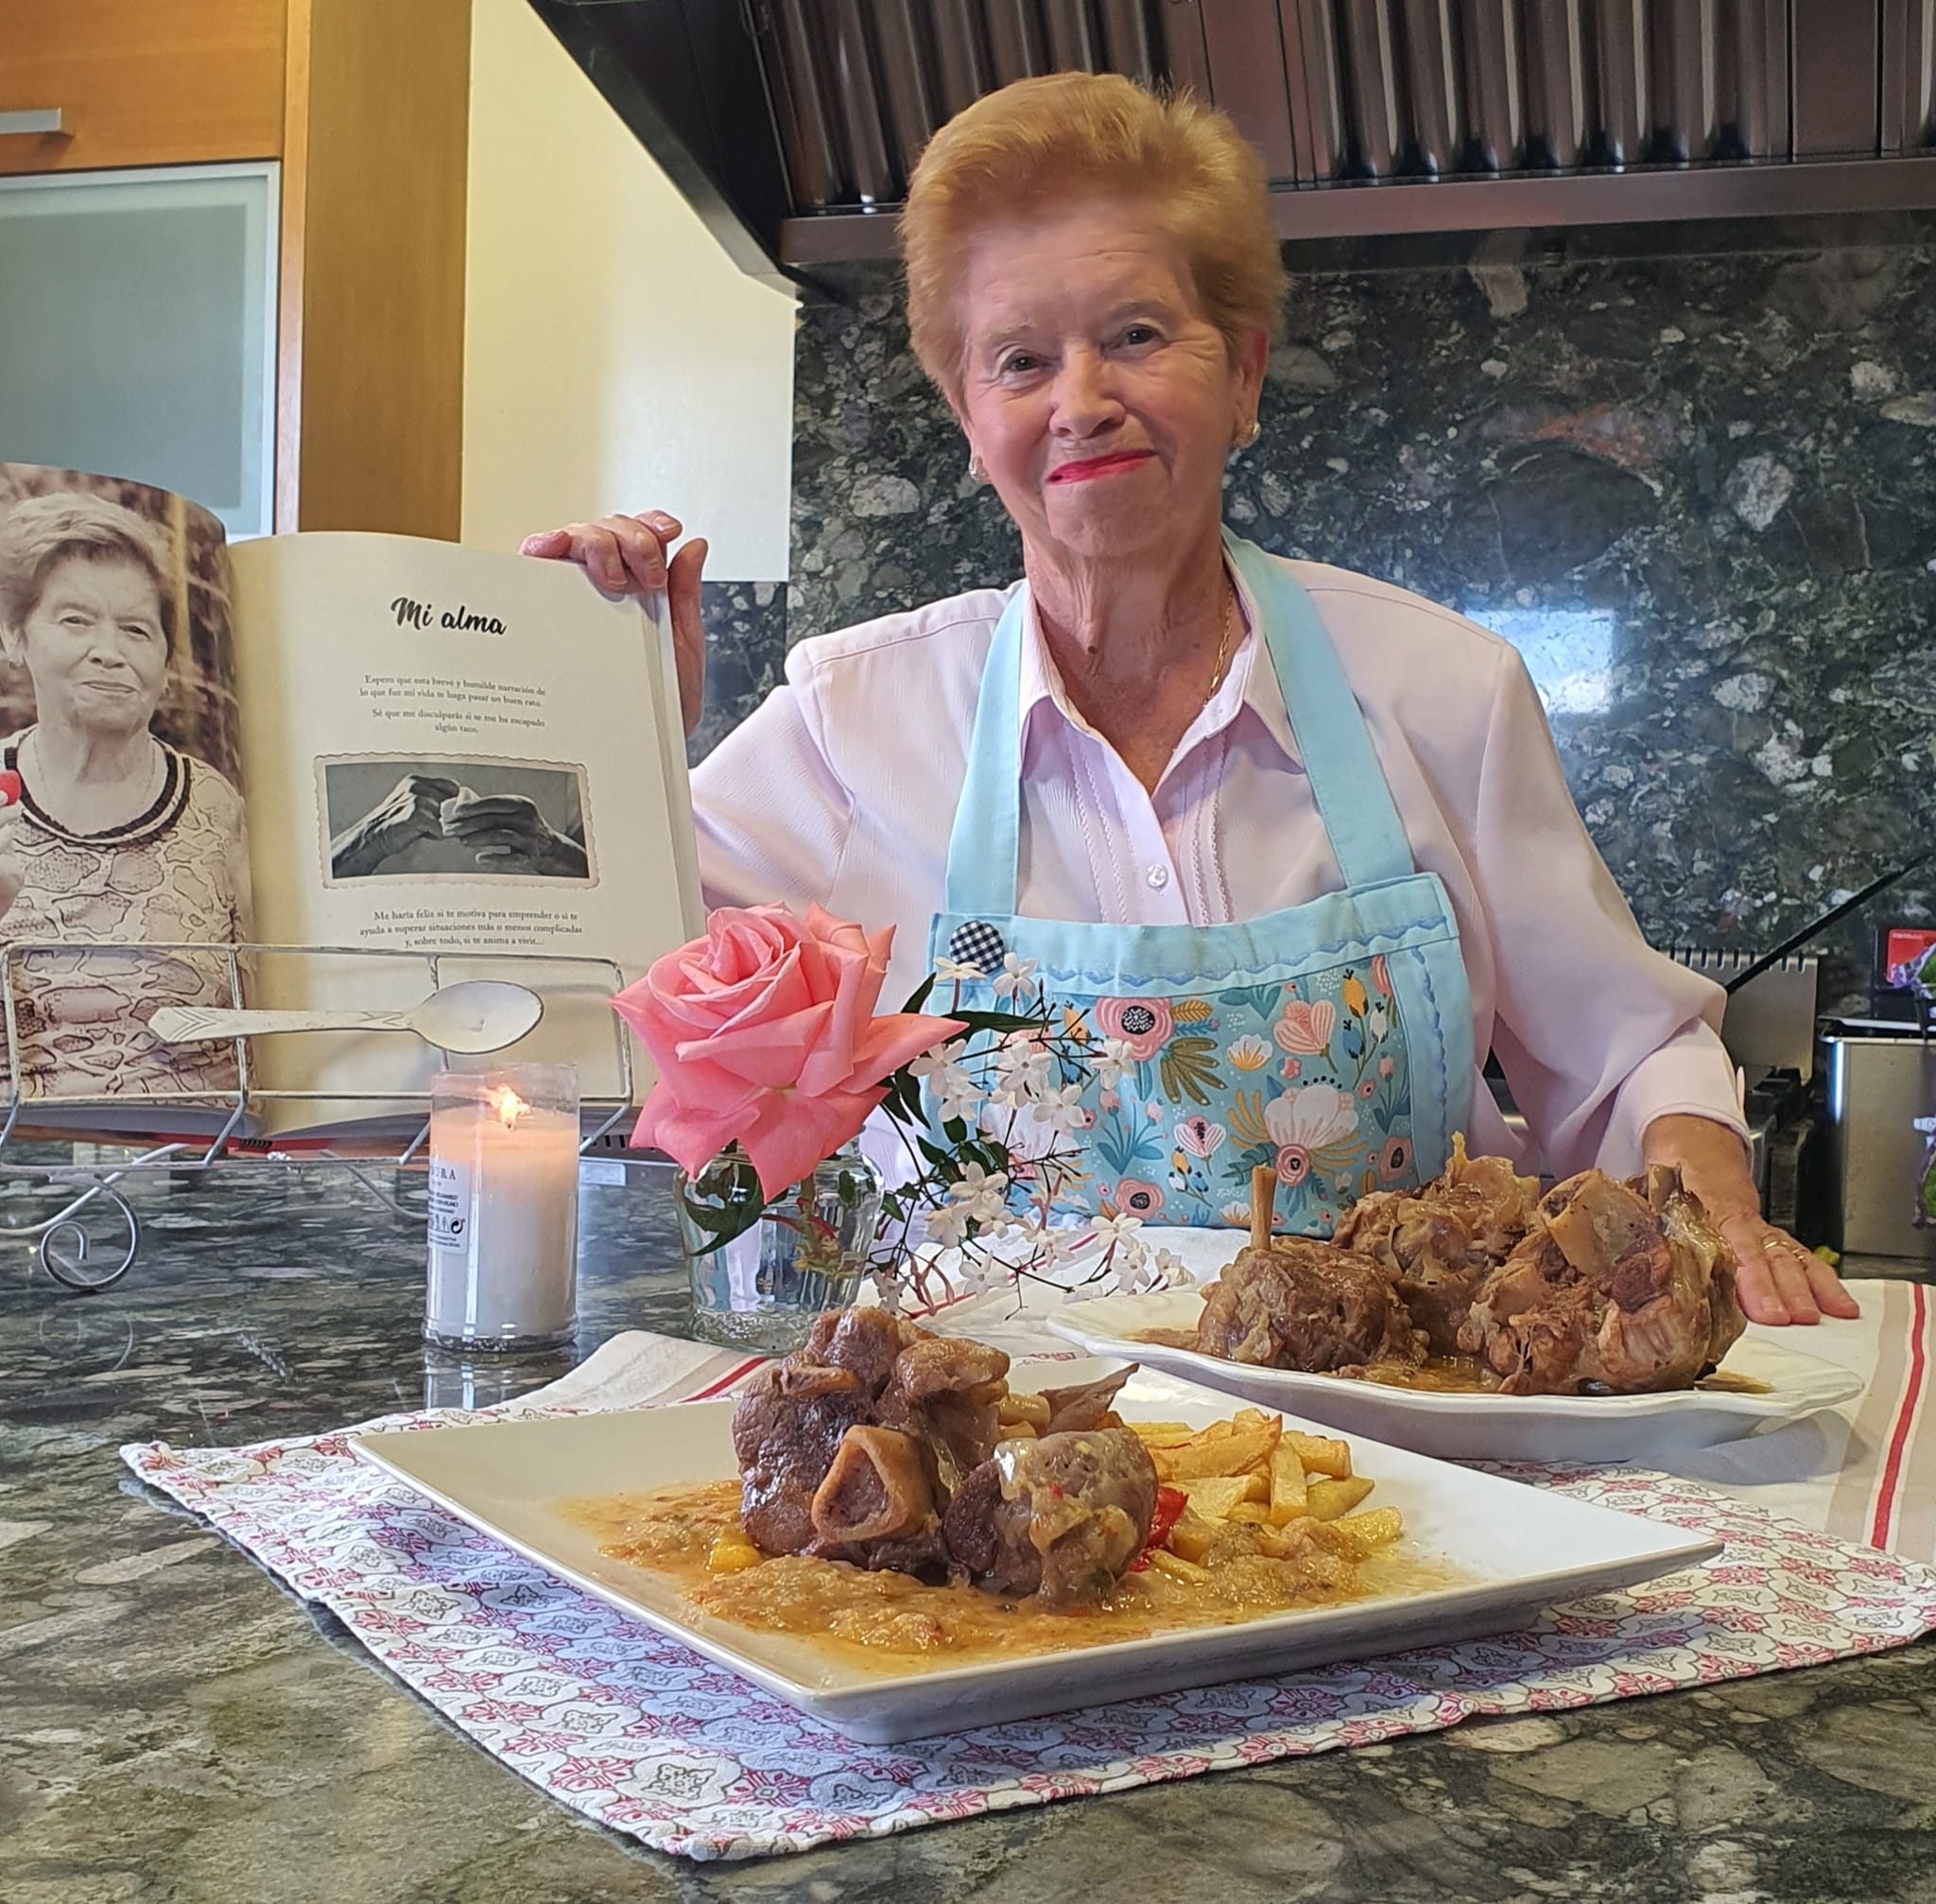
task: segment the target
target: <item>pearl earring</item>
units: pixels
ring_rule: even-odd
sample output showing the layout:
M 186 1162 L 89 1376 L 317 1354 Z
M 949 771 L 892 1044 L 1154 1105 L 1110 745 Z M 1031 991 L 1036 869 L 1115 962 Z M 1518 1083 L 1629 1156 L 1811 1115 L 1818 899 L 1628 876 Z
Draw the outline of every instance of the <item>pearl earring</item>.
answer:
M 1239 449 L 1247 449 L 1257 441 L 1261 434 L 1261 426 L 1257 419 L 1252 418 L 1240 428 L 1236 439 L 1236 446 Z
M 989 481 L 988 473 L 978 455 L 971 452 L 968 466 L 968 474 L 974 482 L 984 485 Z

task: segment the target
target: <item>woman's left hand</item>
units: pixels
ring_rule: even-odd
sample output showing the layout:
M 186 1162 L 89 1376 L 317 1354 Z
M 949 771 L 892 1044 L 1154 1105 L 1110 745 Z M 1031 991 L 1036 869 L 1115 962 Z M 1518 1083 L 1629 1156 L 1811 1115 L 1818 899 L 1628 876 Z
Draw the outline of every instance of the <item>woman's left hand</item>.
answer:
M 1667 1116 L 1649 1124 L 1642 1145 L 1647 1163 L 1677 1166 L 1685 1186 L 1699 1198 L 1732 1251 L 1737 1266 L 1737 1295 L 1750 1321 L 1769 1324 L 1815 1324 L 1824 1316 L 1848 1319 L 1860 1313 L 1834 1269 L 1785 1232 L 1764 1221 L 1743 1143 L 1732 1128 L 1696 1116 Z
M 533 801 L 522 796 L 499 794 L 474 798 L 450 805 L 441 822 L 445 836 L 459 840 L 475 853 L 481 870 L 503 874 L 527 873 L 556 877 L 586 877 L 589 861 L 584 846 L 551 828 Z

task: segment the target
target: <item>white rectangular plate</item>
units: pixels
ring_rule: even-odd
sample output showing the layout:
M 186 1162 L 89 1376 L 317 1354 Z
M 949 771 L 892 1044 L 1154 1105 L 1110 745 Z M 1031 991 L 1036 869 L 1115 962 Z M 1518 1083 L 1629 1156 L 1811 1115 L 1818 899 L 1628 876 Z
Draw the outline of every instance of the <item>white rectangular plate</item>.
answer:
M 655 1409 L 357 1436 L 355 1451 L 520 1553 L 821 1721 L 870 1743 L 890 1743 L 1232 1679 L 1248 1679 L 1519 1628 L 1546 1605 L 1640 1582 L 1702 1561 L 1720 1549 L 1712 1540 L 1365 1441 L 1353 1443 L 1355 1466 L 1378 1483 L 1371 1503 L 1402 1510 L 1410 1551 L 1448 1562 L 1464 1583 L 1424 1592 L 1296 1611 L 1250 1621 L 1012 1660 L 869 1670 L 799 1641 L 700 1616 L 655 1576 L 599 1553 L 596 1538 L 561 1512 L 561 1501 L 732 1476 L 731 1401 Z M 1231 1413 L 1229 1397 L 1159 1372 L 1135 1375 L 1116 1405 L 1128 1419 L 1179 1420 L 1201 1427 Z M 1081 1363 L 1056 1367 L 1057 1385 L 1103 1373 Z
M 1723 1372 L 1768 1383 L 1767 1393 L 1694 1390 L 1634 1395 L 1537 1396 L 1404 1390 L 1346 1377 L 1258 1367 L 1138 1340 L 1139 1332 L 1154 1328 L 1195 1328 L 1203 1304 L 1201 1290 L 1182 1290 L 1075 1303 L 1045 1313 L 1043 1320 L 1057 1334 L 1097 1355 L 1133 1360 L 1279 1411 L 1298 1412 L 1348 1433 L 1367 1434 L 1437 1458 L 1609 1463 L 1649 1463 L 1757 1433 L 1844 1402 L 1862 1391 L 1861 1377 L 1837 1365 L 1753 1335 L 1740 1339 L 1723 1360 Z

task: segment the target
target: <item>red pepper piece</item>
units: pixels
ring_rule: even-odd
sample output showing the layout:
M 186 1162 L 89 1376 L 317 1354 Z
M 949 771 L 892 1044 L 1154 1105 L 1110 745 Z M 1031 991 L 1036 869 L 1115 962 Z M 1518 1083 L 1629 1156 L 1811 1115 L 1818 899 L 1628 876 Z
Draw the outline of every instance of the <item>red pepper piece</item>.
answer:
M 1160 1485 L 1157 1492 L 1149 1535 L 1142 1552 L 1132 1565 L 1130 1571 L 1140 1571 L 1148 1568 L 1150 1553 L 1165 1545 L 1171 1531 L 1188 1506 L 1188 1497 L 1183 1490 Z

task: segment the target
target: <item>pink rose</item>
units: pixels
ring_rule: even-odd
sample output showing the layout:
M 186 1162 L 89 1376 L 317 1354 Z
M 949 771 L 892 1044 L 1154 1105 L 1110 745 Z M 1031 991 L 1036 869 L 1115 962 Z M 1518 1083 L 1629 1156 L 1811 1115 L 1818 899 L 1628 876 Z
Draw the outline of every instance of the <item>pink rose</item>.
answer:
M 645 977 L 611 1001 L 647 1047 L 660 1074 L 636 1125 L 632 1141 L 663 1150 L 694 1174 L 735 1140 L 746 1151 L 769 1199 L 798 1180 L 856 1134 L 885 1094 L 881 1082 L 898 1066 L 966 1029 L 955 1020 L 907 1013 L 873 1015 L 893 939 L 892 928 L 872 935 L 812 906 L 803 923 L 782 906 L 717 909 L 709 915 L 706 935 L 657 961 Z
M 1097 1001 L 1093 1016 L 1103 1038 L 1118 1040 L 1129 1046 L 1131 1058 L 1140 1064 L 1154 1055 L 1169 1038 L 1174 1028 L 1170 1003 L 1163 998 L 1142 999 L 1105 997 Z
M 1279 1182 L 1286 1186 L 1294 1187 L 1305 1180 L 1310 1169 L 1310 1158 L 1306 1150 L 1297 1145 L 1283 1145 L 1276 1151 L 1275 1167 Z

